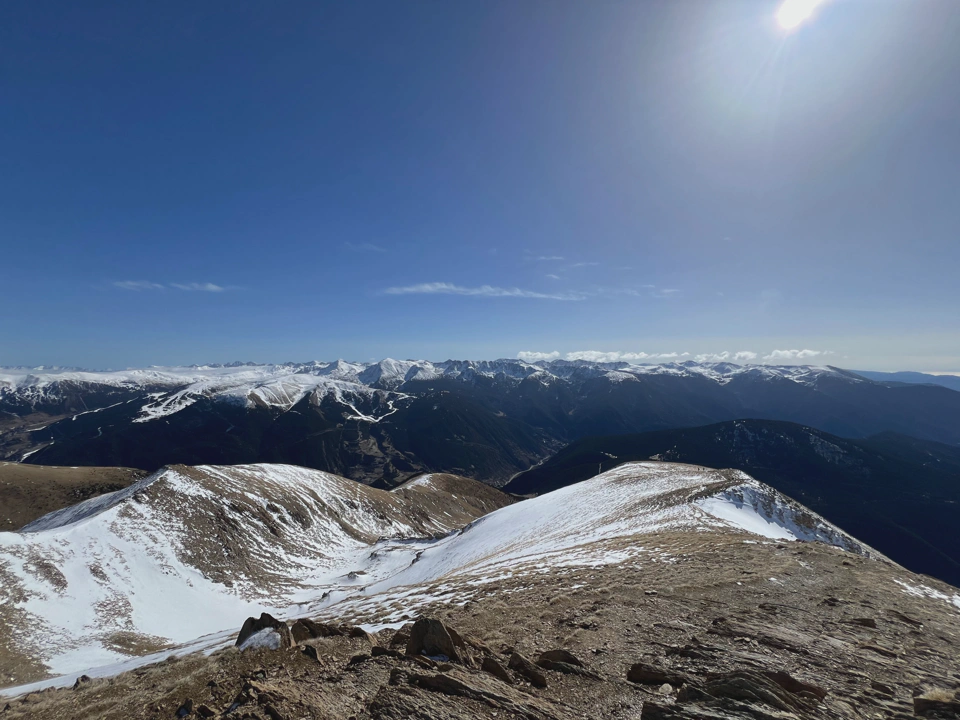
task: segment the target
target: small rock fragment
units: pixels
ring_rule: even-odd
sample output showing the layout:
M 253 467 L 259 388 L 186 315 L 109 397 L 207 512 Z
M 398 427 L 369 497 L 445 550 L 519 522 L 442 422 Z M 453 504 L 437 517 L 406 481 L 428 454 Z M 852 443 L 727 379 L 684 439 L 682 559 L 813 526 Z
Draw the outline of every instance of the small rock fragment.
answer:
M 507 670 L 497 661 L 493 658 L 488 656 L 483 658 L 481 665 L 481 669 L 508 684 L 514 684 L 514 680 Z
M 669 683 L 675 685 L 681 685 L 685 682 L 685 678 L 677 673 L 641 662 L 632 665 L 628 671 L 627 675 L 627 679 L 631 682 L 648 685 L 660 685 L 665 683 Z
M 516 652 L 513 652 L 508 662 L 508 666 L 516 671 L 536 687 L 543 688 L 547 687 L 547 680 L 545 675 L 541 672 L 539 668 L 523 656 Z
M 584 663 L 574 655 L 568 651 L 561 649 L 556 649 L 547 651 L 541 654 L 538 659 L 537 664 L 543 667 L 545 662 L 559 662 L 580 667 L 584 667 Z

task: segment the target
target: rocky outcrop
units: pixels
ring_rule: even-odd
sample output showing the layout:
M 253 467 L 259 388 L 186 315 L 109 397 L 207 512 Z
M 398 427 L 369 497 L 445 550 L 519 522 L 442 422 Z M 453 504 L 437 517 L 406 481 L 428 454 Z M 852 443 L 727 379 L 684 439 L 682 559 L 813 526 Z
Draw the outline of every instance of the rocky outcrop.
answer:
M 406 655 L 422 655 L 436 659 L 448 660 L 459 663 L 463 661 L 465 656 L 463 651 L 465 645 L 458 635 L 454 634 L 439 620 L 432 618 L 420 618 L 414 624 L 410 632 L 410 637 L 406 646 Z
M 266 630 L 272 630 L 278 636 L 278 648 L 285 648 L 290 647 L 294 644 L 290 629 L 285 622 L 277 619 L 267 613 L 262 613 L 259 618 L 249 617 L 244 623 L 234 644 L 241 649 L 256 635 Z

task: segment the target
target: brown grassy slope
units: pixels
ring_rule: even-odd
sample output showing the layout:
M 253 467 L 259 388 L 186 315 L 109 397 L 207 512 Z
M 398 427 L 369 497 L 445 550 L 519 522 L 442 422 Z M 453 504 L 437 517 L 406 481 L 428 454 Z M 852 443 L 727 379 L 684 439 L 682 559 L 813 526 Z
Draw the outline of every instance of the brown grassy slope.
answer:
M 0 532 L 17 530 L 28 523 L 50 512 L 75 504 L 92 497 L 124 488 L 146 475 L 144 471 L 128 468 L 102 467 L 64 467 L 29 465 L 5 462 L 0 462 Z

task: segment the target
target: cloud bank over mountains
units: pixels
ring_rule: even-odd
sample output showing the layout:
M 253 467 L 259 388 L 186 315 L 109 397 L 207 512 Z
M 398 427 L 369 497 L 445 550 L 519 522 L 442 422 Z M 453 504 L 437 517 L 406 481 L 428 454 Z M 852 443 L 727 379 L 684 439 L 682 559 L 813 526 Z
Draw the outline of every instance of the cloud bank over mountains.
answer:
M 588 350 L 568 352 L 562 355 L 559 351 L 546 352 L 532 351 L 521 351 L 517 353 L 517 358 L 526 362 L 550 361 L 562 358 L 568 361 L 583 360 L 593 362 L 634 362 L 651 363 L 693 360 L 697 362 L 729 362 L 739 364 L 752 364 L 759 358 L 762 363 L 778 363 L 782 364 L 803 363 L 832 354 L 832 351 L 787 349 L 789 350 L 774 350 L 761 356 L 758 352 L 744 350 L 735 352 L 725 351 L 717 353 L 703 353 L 694 355 L 688 352 L 667 352 L 657 353 L 613 351 L 609 352 Z

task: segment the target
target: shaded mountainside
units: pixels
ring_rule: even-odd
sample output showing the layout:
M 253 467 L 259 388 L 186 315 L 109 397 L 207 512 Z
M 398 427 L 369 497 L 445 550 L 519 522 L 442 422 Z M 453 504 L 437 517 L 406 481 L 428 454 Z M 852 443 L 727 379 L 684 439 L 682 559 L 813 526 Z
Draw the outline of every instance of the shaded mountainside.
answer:
M 99 495 L 123 489 L 147 475 L 145 471 L 120 467 L 53 467 L 34 465 L 0 462 L 0 532 L 14 531 L 48 513 Z
M 547 492 L 583 480 L 620 463 L 650 458 L 740 469 L 796 499 L 910 569 L 960 585 L 960 448 L 889 433 L 858 440 L 843 439 L 802 425 L 756 420 L 741 420 L 700 427 L 629 435 L 586 438 L 573 443 L 539 466 L 517 476 L 503 489 L 520 494 Z
M 92 668 L 36 685 L 0 691 L 12 699 L 4 716 L 15 719 L 220 717 L 385 720 L 407 718 L 552 720 L 694 718 L 773 720 L 926 716 L 953 711 L 960 675 L 955 649 L 960 637 L 960 591 L 909 572 L 825 522 L 809 510 L 739 472 L 661 463 L 628 464 L 585 482 L 497 510 L 450 535 L 415 546 L 383 542 L 355 556 L 355 582 L 273 615 L 282 619 L 236 616 L 232 629 L 110 667 Z M 406 492 L 455 487 L 445 478 L 427 477 L 411 482 Z M 161 619 L 174 628 L 190 616 L 177 609 Z M 232 473 L 229 468 L 197 469 L 198 473 Z M 348 523 L 365 526 L 360 513 Z
M 780 367 L 687 362 L 656 365 L 554 361 L 530 364 L 520 360 L 427 362 L 387 360 L 372 364 L 318 363 L 151 369 L 113 373 L 0 371 L 0 457 L 39 464 L 141 467 L 151 471 L 169 464 L 291 463 L 337 473 L 367 483 L 394 485 L 423 472 L 451 472 L 499 485 L 577 438 L 695 426 L 746 417 L 796 422 L 846 437 L 866 437 L 883 431 L 960 445 L 960 394 L 940 386 L 880 383 L 833 367 L 786 366 Z

